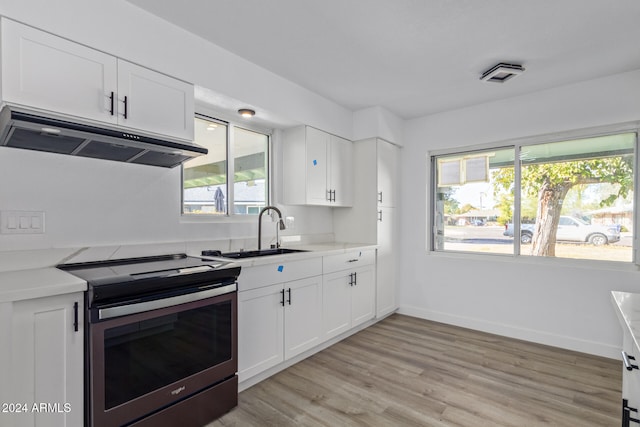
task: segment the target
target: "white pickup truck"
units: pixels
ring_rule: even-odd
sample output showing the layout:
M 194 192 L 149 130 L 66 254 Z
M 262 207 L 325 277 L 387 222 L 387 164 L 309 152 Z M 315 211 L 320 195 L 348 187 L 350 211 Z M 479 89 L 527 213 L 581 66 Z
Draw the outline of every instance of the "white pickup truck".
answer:
M 597 246 L 616 242 L 620 240 L 620 228 L 617 224 L 608 226 L 593 224 L 589 224 L 581 219 L 568 216 L 560 216 L 556 237 L 557 241 L 587 242 Z M 526 244 L 531 243 L 535 224 L 521 224 L 521 243 Z M 505 224 L 505 230 L 502 235 L 513 237 L 513 223 Z

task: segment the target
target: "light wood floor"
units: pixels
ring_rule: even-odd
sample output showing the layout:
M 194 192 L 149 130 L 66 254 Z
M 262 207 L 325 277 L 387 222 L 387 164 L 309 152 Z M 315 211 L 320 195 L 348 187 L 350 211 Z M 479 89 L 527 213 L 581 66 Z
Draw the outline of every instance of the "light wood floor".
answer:
M 599 427 L 620 425 L 621 399 L 621 363 L 617 361 L 506 338 L 400 315 L 392 316 L 240 393 L 238 407 L 207 427 L 236 426 L 535 426 Z

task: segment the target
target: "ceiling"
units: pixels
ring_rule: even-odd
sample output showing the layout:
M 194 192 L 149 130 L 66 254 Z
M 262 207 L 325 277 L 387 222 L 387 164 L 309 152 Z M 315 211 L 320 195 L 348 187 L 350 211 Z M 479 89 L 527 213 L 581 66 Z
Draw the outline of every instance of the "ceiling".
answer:
M 634 0 L 270 0 L 215 1 L 127 0 L 140 7 L 258 65 L 354 111 L 373 106 L 382 106 L 403 119 L 409 119 L 623 72 L 640 69 L 640 1 Z M 479 81 L 482 72 L 499 62 L 522 64 L 527 71 L 504 84 Z

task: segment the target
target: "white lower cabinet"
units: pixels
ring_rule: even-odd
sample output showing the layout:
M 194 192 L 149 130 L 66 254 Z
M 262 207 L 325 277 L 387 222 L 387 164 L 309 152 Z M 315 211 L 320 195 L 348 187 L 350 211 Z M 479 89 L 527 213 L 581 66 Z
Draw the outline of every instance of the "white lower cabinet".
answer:
M 2 363 L 0 387 L 0 404 L 4 405 L 0 410 L 0 426 L 15 427 L 25 426 L 36 427 L 74 427 L 83 425 L 83 374 L 83 293 L 69 294 L 0 304 L 0 319 L 3 326 L 0 330 L 0 340 L 6 348 L 0 359 Z
M 396 208 L 380 207 L 378 210 L 378 224 L 377 228 L 378 238 L 378 244 L 376 264 L 377 273 L 376 280 L 377 291 L 376 294 L 376 308 L 377 316 L 381 317 L 391 313 L 398 308 L 396 294 L 396 282 L 398 279 L 396 271 L 397 232 L 396 227 Z
M 284 284 L 285 299 L 284 312 L 284 352 L 285 360 L 293 357 L 319 344 L 322 340 L 322 275 Z
M 355 251 L 335 255 L 242 268 L 238 283 L 238 374 L 240 383 L 247 380 L 305 352 L 319 347 L 322 343 L 374 318 L 376 313 L 376 259 L 375 250 Z
M 315 276 L 238 292 L 238 338 L 239 344 L 238 369 L 239 381 L 243 381 L 266 370 L 319 344 L 322 338 L 322 275 Z
M 324 262 L 323 299 L 323 332 L 325 340 L 334 337 L 375 317 L 376 280 L 375 275 L 375 251 L 355 251 L 349 253 L 325 257 Z
M 626 427 L 640 424 L 640 355 L 629 331 L 625 329 L 623 335 L 623 373 L 622 375 L 623 379 L 622 396 L 623 400 L 622 415 L 622 426 Z
M 239 381 L 245 380 L 278 364 L 284 360 L 284 312 L 281 302 L 281 292 L 284 287 L 280 284 L 238 293 L 238 371 Z

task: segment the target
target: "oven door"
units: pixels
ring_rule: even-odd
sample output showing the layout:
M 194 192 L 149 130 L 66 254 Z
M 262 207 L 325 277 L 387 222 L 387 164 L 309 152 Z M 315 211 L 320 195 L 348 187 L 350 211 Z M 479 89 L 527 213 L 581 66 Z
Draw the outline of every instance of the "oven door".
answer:
M 90 355 L 89 360 L 90 402 L 91 425 L 96 427 L 109 426 L 121 426 L 139 419 L 235 376 L 237 371 L 237 295 L 235 291 L 222 295 L 109 319 L 89 324 Z M 197 299 L 197 294 L 190 294 L 190 299 Z

